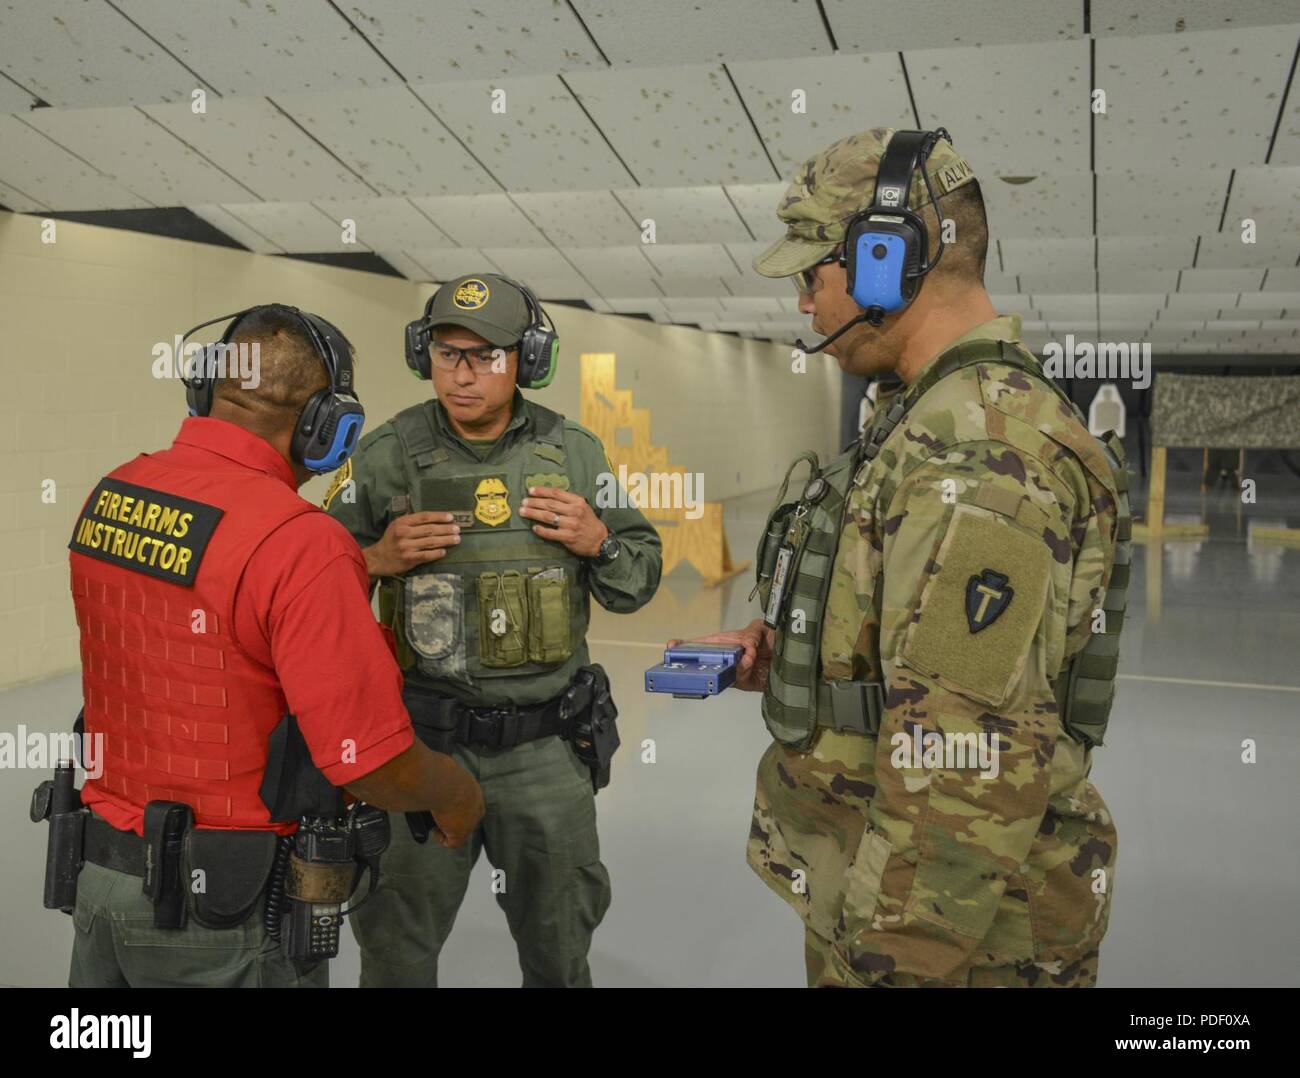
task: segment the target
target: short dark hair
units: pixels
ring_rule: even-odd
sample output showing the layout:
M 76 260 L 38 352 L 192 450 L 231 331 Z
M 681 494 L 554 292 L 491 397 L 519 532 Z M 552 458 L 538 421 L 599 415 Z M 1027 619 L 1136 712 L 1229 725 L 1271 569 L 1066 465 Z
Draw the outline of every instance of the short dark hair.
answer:
M 989 235 L 984 201 L 978 180 L 971 181 L 941 196 L 939 200 L 945 219 L 951 220 L 955 229 L 954 242 L 945 247 L 940 261 L 932 276 L 956 284 L 983 284 L 989 239 Z M 931 259 L 938 250 L 940 228 L 934 205 L 927 203 L 921 211 L 930 239 Z
M 313 393 L 329 386 L 329 376 L 319 352 L 300 317 L 279 306 L 267 305 L 256 308 L 241 318 L 230 339 L 231 345 L 248 344 L 257 346 L 257 385 L 250 385 L 242 373 L 230 365 L 215 385 L 215 398 L 227 401 L 244 410 L 275 420 L 296 417 Z

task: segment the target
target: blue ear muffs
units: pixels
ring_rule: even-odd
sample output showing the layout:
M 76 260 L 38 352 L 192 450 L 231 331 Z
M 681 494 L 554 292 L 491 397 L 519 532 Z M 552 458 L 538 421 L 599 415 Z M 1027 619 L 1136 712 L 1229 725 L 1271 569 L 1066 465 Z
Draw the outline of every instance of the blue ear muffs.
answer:
M 943 220 L 925 163 L 939 137 L 952 141 L 945 129 L 933 131 L 897 131 L 891 138 L 879 165 L 872 205 L 851 219 L 846 229 L 843 257 L 849 294 L 866 313 L 866 320 L 878 326 L 885 315 L 901 311 L 913 301 L 926 274 L 939 262 L 943 245 L 933 263 L 928 262 L 928 234 L 922 218 L 908 208 L 912 175 L 919 166 L 941 224 Z
M 330 386 L 314 393 L 301 411 L 291 440 L 290 453 L 292 459 L 310 471 L 320 473 L 334 470 L 343 464 L 354 451 L 364 423 L 364 409 L 354 392 L 351 345 L 340 331 L 326 320 L 284 304 L 268 304 L 253 307 L 201 323 L 184 334 L 182 342 L 200 328 L 230 319 L 220 341 L 221 346 L 228 345 L 242 319 L 251 313 L 270 307 L 288 313 L 302 324 L 330 378 Z M 187 400 L 191 415 L 208 416 L 211 411 L 217 378 L 216 361 L 220 353 L 215 346 L 203 349 L 201 370 L 189 373 L 185 381 Z

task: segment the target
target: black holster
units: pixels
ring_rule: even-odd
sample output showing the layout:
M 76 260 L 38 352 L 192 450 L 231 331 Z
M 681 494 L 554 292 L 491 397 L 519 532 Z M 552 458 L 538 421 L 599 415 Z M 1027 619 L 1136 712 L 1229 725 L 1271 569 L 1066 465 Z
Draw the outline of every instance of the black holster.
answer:
M 576 754 L 591 770 L 593 789 L 596 793 L 609 784 L 611 761 L 620 744 L 616 723 L 618 712 L 610 693 L 608 675 L 598 663 L 580 667 L 561 700 L 561 716 L 566 722 L 565 736 L 571 743 Z
M 83 862 L 83 841 L 88 811 L 82 805 L 79 792 L 74 786 L 75 764 L 61 760 L 56 767 L 54 779 L 41 782 L 33 793 L 30 816 L 33 822 L 49 821 L 43 895 L 43 907 L 71 913 L 75 905 L 78 878 Z

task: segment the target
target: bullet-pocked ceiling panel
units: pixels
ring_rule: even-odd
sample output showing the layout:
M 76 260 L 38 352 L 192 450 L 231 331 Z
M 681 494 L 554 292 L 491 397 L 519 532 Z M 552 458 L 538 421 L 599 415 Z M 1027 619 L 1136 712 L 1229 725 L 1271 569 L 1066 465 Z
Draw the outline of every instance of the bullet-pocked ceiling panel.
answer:
M 1255 221 L 1257 234 L 1265 235 L 1284 230 L 1294 236 L 1300 233 L 1300 168 L 1238 168 L 1235 174 L 1228 209 L 1228 222 L 1240 230 L 1242 220 L 1249 218 Z
M 582 276 L 557 249 L 549 248 L 484 248 L 483 254 L 508 276 L 529 282 L 540 299 L 579 299 L 593 291 L 593 285 Z
M 36 98 L 10 79 L 0 72 L 0 113 L 26 113 L 36 102 Z
M 612 187 L 630 183 L 631 177 L 558 77 L 557 75 L 415 86 L 414 91 L 429 104 L 497 180 L 513 191 L 549 191 Z
M 1106 172 L 1144 166 L 1143 162 L 1160 161 L 1165 171 L 1263 164 L 1278 110 L 1280 87 L 1284 86 L 1296 49 L 1296 34 L 1280 34 L 1275 28 L 1252 28 L 1239 30 L 1149 36 L 1137 39 L 1106 38 L 1096 43 L 1096 86 L 1106 93 L 1106 112 L 1096 116 L 1097 171 Z
M 715 244 L 654 244 L 646 246 L 646 255 L 660 272 L 666 275 L 739 276 L 743 272 L 721 243 Z
M 1262 288 L 1263 291 L 1276 292 L 1290 292 L 1300 290 L 1300 268 L 1293 268 L 1289 269 L 1273 269 L 1268 271 L 1267 278 Z M 1294 315 L 1299 312 L 1290 312 Z
M 349 0 L 342 8 L 361 32 L 410 83 L 422 83 L 539 74 L 606 67 L 604 60 L 566 4 L 555 0 L 443 0 L 427 4 L 409 0 Z
M 429 249 L 454 246 L 454 242 L 409 200 L 400 198 L 381 199 L 321 200 L 315 204 L 334 220 L 337 228 L 342 231 L 344 221 L 353 221 L 358 242 L 377 251 L 387 248 L 415 247 Z
M 1078 236 L 1090 234 L 1092 226 L 1092 175 L 1084 172 L 1067 174 L 1010 175 L 986 175 L 978 176 L 991 236 L 1007 238 L 1037 236 Z
M 224 95 L 269 95 L 292 91 L 306 92 L 382 86 L 400 81 L 384 60 L 331 4 L 275 3 L 265 0 L 205 0 L 201 3 L 178 3 L 173 0 L 113 0 L 116 6 L 173 55 Z
M 577 192 L 521 193 L 512 196 L 519 208 L 541 227 L 550 241 L 559 247 L 618 246 L 639 241 L 640 228 L 610 191 L 575 191 Z
M 1292 23 L 1296 20 L 1295 0 L 1233 0 L 1229 3 L 1172 0 L 1091 0 L 1091 32 L 1098 37 L 1105 36 L 1144 34 L 1170 34 L 1176 32 L 1210 30 Z
M 209 204 L 207 205 L 192 205 L 187 207 L 194 213 L 250 250 L 259 253 L 282 253 L 284 249 L 220 205 Z
M 359 234 L 356 243 L 345 242 L 340 225 L 324 211 L 309 203 L 278 202 L 265 203 L 225 204 L 223 209 L 287 252 L 353 252 L 370 250 Z
M 430 110 L 407 86 L 371 91 L 351 91 L 328 94 L 286 94 L 276 97 L 275 103 L 377 191 L 387 195 L 432 195 L 495 192 L 501 189 Z
M 207 202 L 246 201 L 257 194 L 240 184 L 136 107 L 97 109 L 38 109 L 26 116 L 26 121 L 46 134 L 52 140 L 87 161 L 155 206 L 177 206 L 188 200 Z
M 1167 266 L 1191 266 L 1196 252 L 1196 237 L 1160 236 L 1105 236 L 1098 239 L 1098 269 L 1125 268 L 1140 270 L 1157 270 Z
M 584 277 L 599 289 L 603 295 L 610 297 L 630 297 L 641 296 L 654 291 L 654 281 L 658 274 L 639 246 L 618 247 L 564 247 L 562 252 Z
M 405 277 L 411 280 L 420 281 L 432 281 L 432 276 L 421 264 L 400 249 L 386 248 L 377 252 L 385 261 Z
M 48 206 L 22 191 L 0 181 L 0 203 L 12 210 L 18 212 L 28 212 L 49 210 Z
M 485 271 L 498 271 L 499 267 L 489 263 L 483 253 L 476 248 L 455 248 L 421 249 L 404 247 L 403 251 L 424 269 L 424 277 L 433 281 L 444 281 L 464 274 Z
M 839 48 L 845 52 L 874 52 L 1007 43 L 1050 42 L 1083 36 L 1083 5 L 1076 0 L 981 0 L 977 3 L 948 0 L 914 0 L 900 4 L 868 4 L 858 0 L 823 0 L 823 5 Z
M 814 59 L 732 63 L 728 66 L 770 155 L 783 176 L 791 174 L 797 166 L 843 135 L 878 126 L 913 127 L 915 123 L 901 66 L 896 54 L 821 57 Z
M 1003 267 L 1003 272 L 1019 274 L 1082 270 L 1093 271 L 1095 262 L 1093 238 L 1011 238 L 1000 241 Z
M 1230 177 L 1229 170 L 1168 169 L 1163 171 L 1144 171 L 1103 173 L 1097 176 L 1097 230 L 1099 235 L 1196 235 L 1217 230 L 1227 194 Z M 1144 169 L 1152 168 L 1154 161 L 1144 160 L 1141 164 Z
M 360 197 L 376 193 L 265 99 L 230 98 L 208 101 L 208 112 L 195 115 L 188 105 L 148 106 L 145 111 L 172 133 L 214 162 L 262 199 L 288 201 L 315 198 Z
M 205 86 L 194 74 L 103 0 L 0 0 L 0 39 L 3 59 L 0 66 L 10 78 L 54 107 L 75 107 L 189 101 L 192 90 Z
M 921 124 L 946 126 L 958 151 L 966 158 L 977 176 L 1085 172 L 1090 168 L 1088 97 L 1089 48 L 1083 40 L 1033 46 L 999 45 L 971 48 L 915 51 L 906 55 L 908 71 Z
M 720 187 L 678 188 L 645 188 L 614 191 L 616 196 L 632 215 L 639 229 L 653 227 L 654 242 L 672 244 L 748 241 L 752 236 Z
M 734 206 L 756 237 L 774 240 L 783 234 L 785 229 L 776 214 L 777 207 L 788 186 L 786 182 L 757 184 L 727 185 L 726 192 Z
M 1265 271 L 1254 269 L 1200 269 L 1195 268 L 1181 270 L 1179 292 L 1226 292 L 1257 291 L 1261 289 Z
M 116 209 L 148 207 L 149 203 L 108 176 L 82 161 L 15 116 L 0 116 L 0 179 L 42 201 L 52 209 L 71 211 L 76 210 Z
M 506 194 L 474 196 L 446 196 L 411 199 L 413 203 L 425 214 L 453 241 L 453 245 L 465 247 L 506 246 L 519 247 L 526 246 L 549 247 L 548 240 Z
M 1254 242 L 1243 242 L 1243 232 L 1235 221 L 1221 233 L 1202 236 L 1200 247 L 1197 253 L 1196 266 L 1204 268 L 1282 268 L 1295 266 L 1300 255 L 1300 231 L 1294 228 L 1267 228 L 1257 229 Z
M 763 151 L 762 145 L 721 66 L 687 66 L 679 67 L 574 73 L 566 79 L 634 176 L 638 185 L 664 187 L 710 183 L 756 183 L 779 178 Z
M 831 48 L 815 0 L 786 0 L 778 4 L 756 4 L 751 0 L 657 0 L 574 0 L 573 5 L 613 66 L 645 66 L 668 56 L 681 63 L 724 61 L 831 54 Z

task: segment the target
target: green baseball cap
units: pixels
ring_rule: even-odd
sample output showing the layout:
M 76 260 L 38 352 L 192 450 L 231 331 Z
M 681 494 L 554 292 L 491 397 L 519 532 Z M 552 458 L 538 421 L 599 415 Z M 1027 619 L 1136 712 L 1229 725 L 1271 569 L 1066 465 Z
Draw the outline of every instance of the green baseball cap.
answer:
M 518 288 L 499 275 L 488 273 L 479 273 L 464 276 L 444 283 L 436 294 L 429 313 L 428 322 L 430 326 L 451 325 L 471 330 L 496 347 L 508 347 L 518 342 L 532 321 L 527 304 Z
M 787 226 L 787 233 L 752 262 L 759 275 L 775 278 L 788 276 L 812 266 L 834 251 L 843 241 L 848 220 L 868 206 L 873 198 L 878 167 L 895 128 L 876 128 L 841 139 L 806 161 L 798 170 L 778 205 L 777 215 Z M 926 161 L 936 198 L 976 178 L 968 163 L 945 139 L 939 138 Z M 909 191 L 908 207 L 916 212 L 930 200 L 918 168 Z

